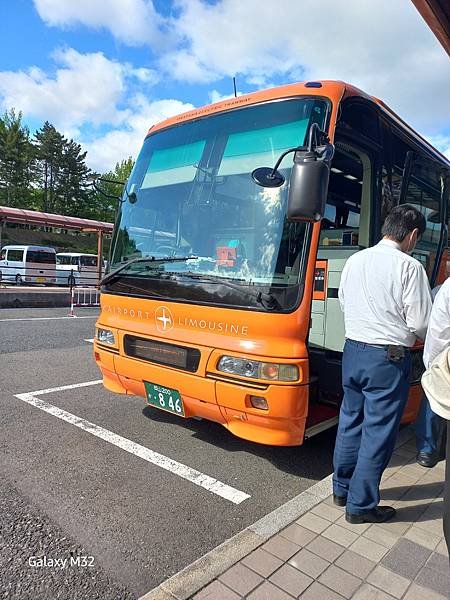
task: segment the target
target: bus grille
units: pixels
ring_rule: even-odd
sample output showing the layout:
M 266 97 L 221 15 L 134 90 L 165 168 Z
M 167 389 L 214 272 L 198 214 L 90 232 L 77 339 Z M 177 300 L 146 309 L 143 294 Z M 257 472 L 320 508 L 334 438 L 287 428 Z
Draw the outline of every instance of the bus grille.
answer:
M 198 349 L 154 341 L 129 335 L 124 335 L 124 348 L 126 355 L 154 363 L 173 367 L 192 372 L 197 370 L 200 360 L 201 354 Z

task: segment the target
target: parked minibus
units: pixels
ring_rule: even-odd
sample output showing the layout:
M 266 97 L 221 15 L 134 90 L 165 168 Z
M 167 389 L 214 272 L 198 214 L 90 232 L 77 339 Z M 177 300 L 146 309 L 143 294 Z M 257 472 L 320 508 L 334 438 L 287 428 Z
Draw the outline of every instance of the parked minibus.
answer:
M 98 283 L 98 257 L 94 254 L 71 252 L 62 252 L 56 254 L 56 270 L 57 284 L 62 285 L 73 285 L 96 286 Z
M 2 248 L 0 252 L 0 265 L 1 279 L 4 281 L 14 282 L 18 285 L 25 283 L 52 284 L 56 283 L 56 252 L 54 248 L 50 247 L 34 245 L 9 245 Z
M 342 395 L 342 358 L 345 335 L 338 294 L 341 272 L 349 256 L 380 241 L 384 218 L 393 206 L 407 202 L 425 214 L 427 228 L 412 254 L 423 264 L 432 286 L 444 281 L 447 259 L 450 162 L 381 101 L 342 81 L 309 81 L 261 91 L 216 103 L 163 121 L 150 129 L 125 189 L 115 222 L 108 271 L 101 289 L 101 313 L 98 319 L 93 352 L 107 390 L 143 397 L 150 406 L 184 418 L 195 417 L 218 422 L 235 435 L 253 442 L 275 445 L 296 445 L 337 423 Z M 421 398 L 422 344 L 412 350 L 411 387 L 402 422 L 413 422 Z

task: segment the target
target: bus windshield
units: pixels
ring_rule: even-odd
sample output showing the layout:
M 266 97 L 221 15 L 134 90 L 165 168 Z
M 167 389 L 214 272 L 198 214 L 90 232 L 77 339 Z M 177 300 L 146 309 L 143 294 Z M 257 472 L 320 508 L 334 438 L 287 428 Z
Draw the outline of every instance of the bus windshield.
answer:
M 145 266 L 141 260 L 120 271 L 121 276 L 114 289 L 119 293 L 151 293 L 180 300 L 192 300 L 188 288 L 198 288 L 194 300 L 211 303 L 258 307 L 252 300 L 254 295 L 235 292 L 227 283 L 277 295 L 278 305 L 284 309 L 292 308 L 298 301 L 306 250 L 307 225 L 303 223 L 289 223 L 285 218 L 288 183 L 279 188 L 262 188 L 253 182 L 250 173 L 259 166 L 273 166 L 283 151 L 304 144 L 310 123 L 315 122 L 324 127 L 328 104 L 325 100 L 308 97 L 267 103 L 216 114 L 157 132 L 147 138 L 131 175 L 121 206 L 113 239 L 110 269 L 114 270 L 132 259 L 150 257 L 154 259 Z M 279 167 L 288 182 L 293 156 L 288 154 Z M 172 261 L 173 257 L 187 257 L 182 261 Z M 164 287 L 157 283 L 165 280 Z

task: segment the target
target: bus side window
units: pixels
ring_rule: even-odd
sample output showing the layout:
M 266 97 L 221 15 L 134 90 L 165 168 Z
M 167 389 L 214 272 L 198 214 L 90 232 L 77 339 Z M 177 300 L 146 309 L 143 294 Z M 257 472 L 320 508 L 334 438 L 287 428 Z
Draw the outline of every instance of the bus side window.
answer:
M 424 265 L 430 279 L 433 275 L 443 224 L 443 216 L 440 210 L 441 185 L 438 165 L 433 161 L 423 156 L 415 154 L 412 162 L 404 196 L 404 203 L 412 205 L 422 213 L 426 220 L 426 230 L 417 243 L 412 255 Z

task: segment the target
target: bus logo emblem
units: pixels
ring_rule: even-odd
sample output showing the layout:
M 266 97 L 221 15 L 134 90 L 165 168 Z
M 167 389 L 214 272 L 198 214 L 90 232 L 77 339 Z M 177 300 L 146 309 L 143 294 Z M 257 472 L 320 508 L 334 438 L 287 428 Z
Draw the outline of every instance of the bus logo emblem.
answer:
M 173 316 L 171 312 L 167 307 L 162 306 L 157 308 L 155 312 L 155 320 L 158 331 L 162 332 L 166 332 L 172 329 L 174 325 L 174 321 Z

